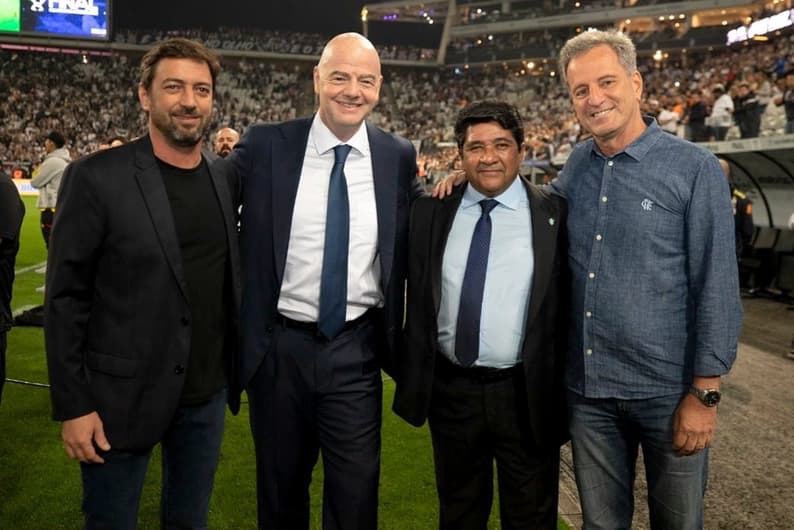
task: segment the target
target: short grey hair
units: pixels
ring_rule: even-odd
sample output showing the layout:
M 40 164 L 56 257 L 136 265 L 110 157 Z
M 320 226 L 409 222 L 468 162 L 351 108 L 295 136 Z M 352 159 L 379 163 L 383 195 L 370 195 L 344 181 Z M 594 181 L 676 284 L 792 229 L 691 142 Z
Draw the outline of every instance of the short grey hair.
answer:
M 603 45 L 609 46 L 616 54 L 620 63 L 624 67 L 628 74 L 633 74 L 637 69 L 635 45 L 629 37 L 620 31 L 603 31 L 597 30 L 584 32 L 568 40 L 560 51 L 558 62 L 559 73 L 563 83 L 567 86 L 567 68 L 571 60 L 580 55 L 589 51 L 596 46 Z

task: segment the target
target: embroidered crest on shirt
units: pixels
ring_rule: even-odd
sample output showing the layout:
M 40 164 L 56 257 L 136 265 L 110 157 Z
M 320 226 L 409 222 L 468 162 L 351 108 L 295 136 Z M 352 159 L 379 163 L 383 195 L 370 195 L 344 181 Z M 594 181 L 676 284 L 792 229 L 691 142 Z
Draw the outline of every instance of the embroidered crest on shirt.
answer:
M 653 201 L 647 198 L 644 198 L 641 203 L 641 207 L 646 211 L 651 211 L 654 205 Z

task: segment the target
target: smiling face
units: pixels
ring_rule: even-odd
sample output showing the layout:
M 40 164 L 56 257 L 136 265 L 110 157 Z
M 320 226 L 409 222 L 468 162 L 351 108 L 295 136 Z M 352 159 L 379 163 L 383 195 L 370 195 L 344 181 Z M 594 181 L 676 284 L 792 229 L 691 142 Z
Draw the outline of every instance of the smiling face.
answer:
M 467 130 L 465 140 L 460 150 L 462 165 L 469 183 L 478 191 L 487 197 L 494 197 L 505 191 L 517 177 L 520 164 L 524 157 L 524 149 L 517 144 L 510 130 L 504 128 L 498 123 L 494 121 L 471 124 Z
M 149 113 L 149 129 L 154 141 L 162 142 L 174 148 L 185 148 L 198 146 L 210 124 L 212 110 L 213 90 L 213 82 L 209 67 L 205 62 L 192 59 L 163 58 L 156 65 L 153 79 L 149 88 L 139 85 L 139 97 L 142 107 Z
M 380 88 L 382 81 L 379 58 L 376 49 L 363 37 L 356 34 L 343 34 L 332 39 L 324 50 L 319 63 L 314 70 L 314 89 L 319 98 L 319 115 L 324 124 L 342 141 L 347 141 L 358 129 L 366 117 L 378 102 Z
M 582 126 L 592 134 L 597 144 L 604 154 L 610 155 L 622 150 L 643 133 L 645 127 L 640 111 L 640 103 L 643 85 L 641 75 L 637 72 L 629 73 L 620 63 L 617 55 L 611 47 L 606 45 L 598 45 L 570 60 L 566 73 L 567 83 L 575 112 Z

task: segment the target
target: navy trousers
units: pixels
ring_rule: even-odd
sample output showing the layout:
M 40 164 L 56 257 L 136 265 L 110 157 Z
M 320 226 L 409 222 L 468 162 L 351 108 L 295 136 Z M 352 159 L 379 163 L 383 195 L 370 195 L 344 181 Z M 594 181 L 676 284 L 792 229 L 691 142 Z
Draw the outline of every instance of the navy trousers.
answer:
M 323 528 L 327 530 L 368 530 L 377 528 L 378 481 L 380 465 L 382 381 L 376 354 L 376 326 L 371 318 L 366 318 L 348 327 L 331 341 L 324 339 L 310 326 L 300 327 L 285 321 L 274 331 L 273 346 L 248 387 L 250 422 L 256 450 L 258 511 L 259 529 L 309 529 L 309 487 L 313 469 L 321 452 L 324 472 L 323 497 Z

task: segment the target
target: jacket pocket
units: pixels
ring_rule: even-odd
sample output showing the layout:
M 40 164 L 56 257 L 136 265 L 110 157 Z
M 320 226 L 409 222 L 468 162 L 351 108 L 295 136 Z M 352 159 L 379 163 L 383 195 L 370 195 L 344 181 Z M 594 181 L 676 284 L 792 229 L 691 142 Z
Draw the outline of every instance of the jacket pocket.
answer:
M 103 354 L 88 352 L 86 362 L 89 369 L 113 376 L 130 378 L 135 376 L 139 362 L 138 360 Z

